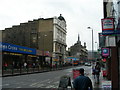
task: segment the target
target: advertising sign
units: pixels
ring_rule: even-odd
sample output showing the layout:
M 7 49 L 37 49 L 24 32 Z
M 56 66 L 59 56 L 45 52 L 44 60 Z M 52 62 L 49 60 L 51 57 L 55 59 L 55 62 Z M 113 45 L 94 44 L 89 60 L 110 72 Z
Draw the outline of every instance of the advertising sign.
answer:
M 47 56 L 50 56 L 50 52 L 48 51 L 43 52 L 46 53 L 43 55 Z
M 102 81 L 102 86 L 103 90 L 112 90 L 112 86 L 111 81 Z
M 74 79 L 80 75 L 80 73 L 79 69 L 73 69 L 73 79 Z
M 108 18 L 100 20 L 102 21 L 102 33 L 105 34 L 113 34 L 114 32 L 114 19 L 112 18 Z
M 30 54 L 36 55 L 36 49 L 34 49 L 30 48 L 17 45 L 10 44 L 8 43 L 4 43 L 0 42 L 0 50 L 4 51 L 13 52 L 19 53 Z
M 102 56 L 106 57 L 109 56 L 109 48 L 102 48 Z
M 36 55 L 41 55 L 42 57 L 42 51 L 38 50 L 36 50 Z

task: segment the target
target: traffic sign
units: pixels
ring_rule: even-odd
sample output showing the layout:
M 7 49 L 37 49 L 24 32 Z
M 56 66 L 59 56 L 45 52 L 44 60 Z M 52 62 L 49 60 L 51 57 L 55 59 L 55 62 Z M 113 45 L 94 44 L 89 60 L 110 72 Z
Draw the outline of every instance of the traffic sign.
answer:
M 109 55 L 109 48 L 102 48 L 102 56 L 104 57 L 108 57 Z

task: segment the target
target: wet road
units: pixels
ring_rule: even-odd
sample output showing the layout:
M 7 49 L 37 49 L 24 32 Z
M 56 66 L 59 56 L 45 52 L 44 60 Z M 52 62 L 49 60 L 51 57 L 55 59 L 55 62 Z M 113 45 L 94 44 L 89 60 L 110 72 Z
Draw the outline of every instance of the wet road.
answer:
M 34 74 L 22 75 L 18 76 L 4 77 L 2 79 L 2 87 L 5 88 L 58 88 L 60 77 L 64 75 L 69 75 L 71 78 L 72 80 L 72 69 L 75 68 L 81 68 L 81 67 L 85 69 L 85 71 L 87 74 L 89 76 L 91 72 L 91 67 L 89 66 L 80 66 L 78 67 L 72 67 L 68 69 L 61 70 L 48 72 Z

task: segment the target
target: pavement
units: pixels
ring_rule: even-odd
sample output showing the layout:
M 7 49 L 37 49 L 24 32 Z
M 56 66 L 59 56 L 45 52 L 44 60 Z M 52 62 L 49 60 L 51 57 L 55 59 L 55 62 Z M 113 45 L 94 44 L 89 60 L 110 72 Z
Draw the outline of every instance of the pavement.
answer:
M 92 81 L 93 86 L 94 90 L 112 90 L 111 87 L 111 81 L 107 80 L 107 78 L 102 76 L 102 71 L 100 74 L 99 81 L 100 79 L 99 83 L 96 83 L 95 80 L 94 76 L 91 74 L 89 76 Z

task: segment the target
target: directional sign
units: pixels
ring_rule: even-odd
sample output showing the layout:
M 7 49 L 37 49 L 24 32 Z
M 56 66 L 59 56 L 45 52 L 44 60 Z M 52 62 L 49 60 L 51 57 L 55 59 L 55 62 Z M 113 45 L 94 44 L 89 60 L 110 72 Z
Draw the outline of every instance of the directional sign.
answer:
M 102 56 L 106 57 L 109 56 L 109 48 L 102 48 Z

